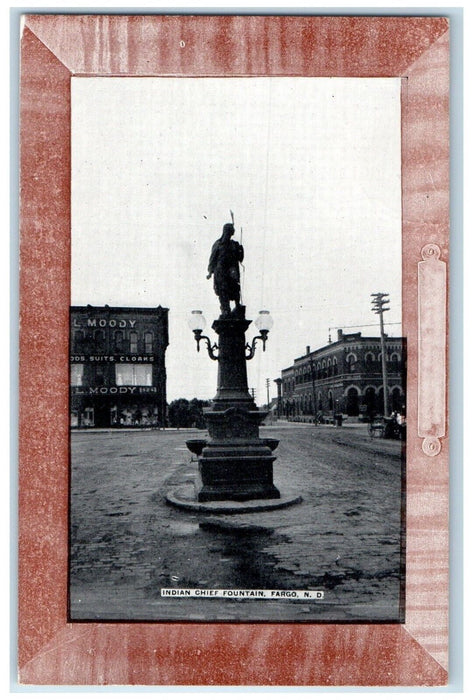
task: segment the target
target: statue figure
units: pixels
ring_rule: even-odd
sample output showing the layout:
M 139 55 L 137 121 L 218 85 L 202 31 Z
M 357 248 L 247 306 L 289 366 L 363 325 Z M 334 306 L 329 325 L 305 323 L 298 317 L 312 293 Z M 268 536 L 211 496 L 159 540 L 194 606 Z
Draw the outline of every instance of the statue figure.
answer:
M 221 311 L 221 317 L 227 317 L 231 312 L 230 305 L 230 301 L 235 302 L 235 309 L 240 308 L 240 278 L 239 263 L 243 261 L 244 253 L 243 246 L 230 238 L 234 235 L 235 229 L 233 223 L 226 223 L 223 227 L 222 236 L 213 244 L 209 261 L 207 280 L 214 274 L 214 290 L 219 299 Z

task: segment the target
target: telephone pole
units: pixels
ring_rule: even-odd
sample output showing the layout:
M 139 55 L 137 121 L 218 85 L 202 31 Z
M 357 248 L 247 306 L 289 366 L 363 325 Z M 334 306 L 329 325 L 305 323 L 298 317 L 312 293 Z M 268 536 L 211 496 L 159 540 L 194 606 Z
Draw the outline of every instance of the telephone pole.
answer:
M 372 300 L 372 308 L 373 312 L 379 315 L 380 319 L 381 350 L 382 368 L 383 392 L 383 400 L 384 416 L 388 416 L 388 390 L 387 373 L 386 358 L 385 343 L 384 324 L 383 313 L 390 310 L 386 305 L 389 303 L 388 293 L 378 293 L 380 292 L 371 294 Z

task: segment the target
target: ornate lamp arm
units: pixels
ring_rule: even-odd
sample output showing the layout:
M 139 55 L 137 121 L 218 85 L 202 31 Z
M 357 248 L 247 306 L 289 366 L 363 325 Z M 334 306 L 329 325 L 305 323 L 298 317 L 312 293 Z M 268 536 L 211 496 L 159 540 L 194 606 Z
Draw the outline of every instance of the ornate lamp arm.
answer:
M 268 335 L 268 330 L 261 330 L 260 335 L 253 338 L 251 345 L 247 342 L 245 348 L 248 352 L 245 355 L 245 360 L 249 360 L 253 358 L 255 354 L 257 341 L 260 340 L 262 341 L 263 351 L 265 351 L 265 346 Z
M 219 349 L 218 346 L 215 342 L 212 346 L 210 339 L 206 336 L 202 335 L 202 332 L 198 330 L 194 330 L 194 334 L 197 345 L 197 351 L 200 352 L 200 341 L 205 339 L 206 343 L 207 349 L 209 356 L 212 360 L 218 360 L 218 355 L 214 352 Z

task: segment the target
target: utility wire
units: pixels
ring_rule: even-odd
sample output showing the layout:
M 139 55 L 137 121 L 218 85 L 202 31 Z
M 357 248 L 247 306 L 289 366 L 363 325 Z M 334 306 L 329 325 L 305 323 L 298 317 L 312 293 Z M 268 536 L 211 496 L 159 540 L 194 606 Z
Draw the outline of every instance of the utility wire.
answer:
M 359 324 L 351 326 L 339 326 L 329 327 L 329 331 L 336 329 L 345 330 L 343 329 L 359 328 L 366 327 L 379 326 L 379 323 L 375 323 L 373 324 Z M 388 323 L 384 323 L 384 325 L 401 325 L 401 322 L 390 322 Z

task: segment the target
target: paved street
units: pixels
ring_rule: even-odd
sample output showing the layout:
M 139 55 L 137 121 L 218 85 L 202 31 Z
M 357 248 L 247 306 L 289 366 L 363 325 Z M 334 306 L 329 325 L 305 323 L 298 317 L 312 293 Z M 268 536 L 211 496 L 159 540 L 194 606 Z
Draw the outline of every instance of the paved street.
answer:
M 316 426 L 281 422 L 261 429 L 261 435 L 281 439 L 274 468 L 276 486 L 299 490 L 304 502 L 283 510 L 239 515 L 206 515 L 178 510 L 166 503 L 163 496 L 170 485 L 192 477 L 194 467 L 184 441 L 204 434 L 200 431 L 156 431 L 74 432 L 71 437 L 71 511 L 70 592 L 72 619 L 201 620 L 267 620 L 400 621 L 400 596 L 401 442 L 369 437 L 366 426 Z M 161 598 L 160 589 L 164 587 L 324 590 L 324 601 Z

